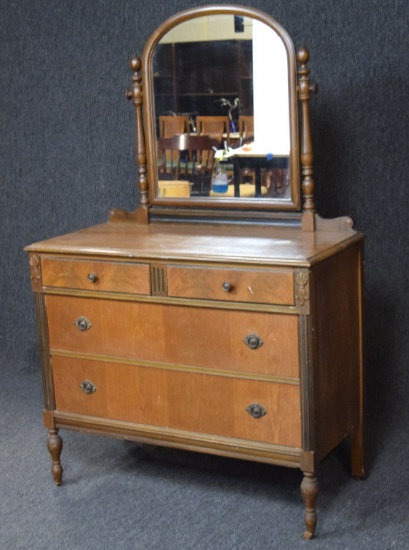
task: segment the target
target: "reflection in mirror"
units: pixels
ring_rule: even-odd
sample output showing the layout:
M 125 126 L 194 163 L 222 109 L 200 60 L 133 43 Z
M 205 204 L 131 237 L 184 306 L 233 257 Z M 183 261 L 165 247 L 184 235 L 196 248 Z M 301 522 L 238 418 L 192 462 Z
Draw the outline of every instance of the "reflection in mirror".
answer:
M 251 197 L 284 201 L 291 199 L 290 173 L 290 145 L 289 74 L 286 48 L 280 36 L 269 26 L 259 20 L 228 14 L 214 14 L 193 18 L 175 26 L 161 38 L 155 48 L 152 60 L 154 113 L 157 148 L 158 185 L 157 197 L 210 197 L 214 198 Z M 205 144 L 203 136 L 209 138 Z

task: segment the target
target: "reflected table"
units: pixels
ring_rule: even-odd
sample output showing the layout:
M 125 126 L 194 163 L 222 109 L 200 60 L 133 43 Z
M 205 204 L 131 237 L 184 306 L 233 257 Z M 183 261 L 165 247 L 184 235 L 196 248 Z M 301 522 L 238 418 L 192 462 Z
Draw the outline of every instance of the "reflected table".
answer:
M 241 149 L 238 151 L 233 153 L 230 158 L 233 164 L 235 197 L 240 197 L 240 174 L 243 169 L 254 171 L 255 197 L 262 197 L 262 170 L 279 169 L 289 169 L 289 155 L 260 154 L 253 151 L 246 151 Z

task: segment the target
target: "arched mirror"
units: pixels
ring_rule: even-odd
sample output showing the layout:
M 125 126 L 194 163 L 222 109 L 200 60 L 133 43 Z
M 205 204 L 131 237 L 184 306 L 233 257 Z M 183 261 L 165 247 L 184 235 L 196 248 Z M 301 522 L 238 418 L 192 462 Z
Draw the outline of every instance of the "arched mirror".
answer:
M 147 43 L 142 59 L 144 95 L 145 129 L 148 148 L 148 175 L 151 205 L 180 205 L 186 204 L 216 208 L 246 207 L 264 209 L 296 210 L 300 208 L 299 161 L 297 123 L 296 73 L 294 48 L 286 32 L 274 19 L 259 11 L 235 6 L 209 6 L 179 13 L 161 25 Z
M 311 90 L 308 67 L 308 51 L 302 47 L 297 54 L 298 80 L 294 47 L 286 31 L 275 19 L 261 11 L 241 6 L 212 5 L 180 12 L 160 25 L 148 40 L 141 57 L 132 58 L 133 85 L 127 96 L 134 102 L 136 118 L 136 159 L 138 167 L 139 207 L 131 214 L 112 210 L 110 220 L 135 219 L 145 222 L 156 219 L 178 218 L 209 219 L 268 219 L 302 220 L 303 228 L 314 229 L 314 183 L 312 177 L 312 151 L 309 127 L 308 105 Z M 302 122 L 301 147 L 298 134 L 298 98 L 301 105 Z M 300 186 L 300 164 L 303 178 Z M 304 202 L 301 207 L 301 187 Z

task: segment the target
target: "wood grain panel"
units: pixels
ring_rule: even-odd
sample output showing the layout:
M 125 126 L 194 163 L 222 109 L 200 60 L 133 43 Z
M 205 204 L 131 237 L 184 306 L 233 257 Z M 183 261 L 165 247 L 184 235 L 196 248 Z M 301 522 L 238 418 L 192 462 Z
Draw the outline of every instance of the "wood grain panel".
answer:
M 313 377 L 314 390 L 316 451 L 318 458 L 323 457 L 337 445 L 346 435 L 362 430 L 362 386 L 361 311 L 361 299 L 360 244 L 347 249 L 314 267 L 311 280 L 314 308 L 312 314 L 312 323 L 315 341 L 314 352 L 315 356 Z
M 174 371 L 97 361 L 90 361 L 65 357 L 52 357 L 52 364 L 56 393 L 56 410 L 61 411 L 145 424 L 220 436 L 245 439 L 295 447 L 301 447 L 301 426 L 299 386 L 244 380 L 193 373 Z M 252 403 L 260 403 L 268 412 L 263 418 L 255 419 L 245 409 Z M 88 395 L 81 390 L 80 383 L 85 380 L 91 380 L 96 387 L 95 393 Z
M 53 258 L 43 257 L 41 261 L 43 285 L 47 287 L 68 288 L 84 290 L 95 290 L 111 292 L 119 292 L 150 295 L 149 265 L 120 262 L 115 263 L 93 260 L 58 259 Z M 95 281 L 91 282 L 87 277 L 92 273 L 95 277 Z
M 294 284 L 292 271 L 264 270 L 219 269 L 173 266 L 168 266 L 167 270 L 168 278 L 168 295 L 177 297 L 210 299 L 256 303 L 264 303 L 282 305 L 294 305 Z M 226 291 L 222 286 L 228 282 L 230 289 Z
M 131 359 L 201 367 L 239 372 L 246 372 L 298 378 L 298 335 L 297 316 L 272 313 L 229 310 L 158 304 L 143 303 L 48 295 L 46 301 L 48 311 L 50 346 L 53 350 L 119 357 Z M 264 342 L 260 348 L 252 350 L 242 341 L 248 334 L 257 334 Z M 79 331 L 74 321 L 82 316 L 87 317 L 92 327 L 84 332 Z

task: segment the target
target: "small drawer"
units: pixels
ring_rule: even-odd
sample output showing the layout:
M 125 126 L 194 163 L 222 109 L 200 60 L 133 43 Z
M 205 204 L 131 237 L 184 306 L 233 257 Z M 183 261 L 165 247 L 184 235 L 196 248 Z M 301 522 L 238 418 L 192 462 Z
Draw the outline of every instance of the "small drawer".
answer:
M 160 427 L 232 438 L 244 439 L 301 448 L 301 419 L 299 386 L 269 382 L 254 381 L 190 372 L 183 372 L 165 369 L 66 357 L 52 357 L 53 378 L 55 387 L 56 407 L 58 411 L 99 417 Z
M 42 279 L 43 286 L 48 287 L 67 288 L 74 289 L 139 294 L 150 294 L 150 286 L 149 265 L 120 262 L 109 262 L 94 260 L 59 259 L 42 257 L 41 263 Z
M 168 295 L 174 297 L 191 298 L 257 303 L 284 305 L 294 305 L 294 279 L 292 270 L 255 270 L 208 268 L 197 267 L 168 266 L 167 270 L 168 286 Z

